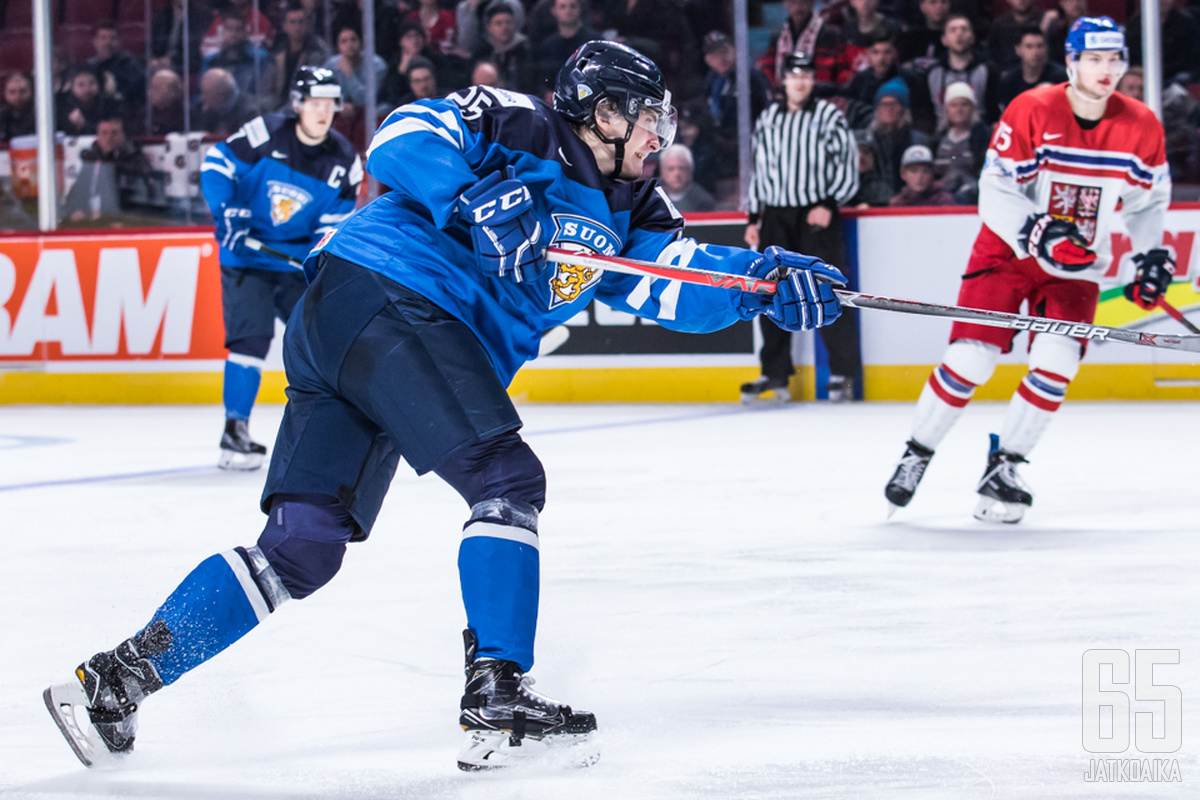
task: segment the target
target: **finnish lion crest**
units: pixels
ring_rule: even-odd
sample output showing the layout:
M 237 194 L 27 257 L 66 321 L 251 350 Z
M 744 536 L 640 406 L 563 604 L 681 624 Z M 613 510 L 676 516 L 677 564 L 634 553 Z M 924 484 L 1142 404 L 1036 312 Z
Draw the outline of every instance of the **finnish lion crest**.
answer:
M 291 184 L 275 181 L 268 181 L 268 195 L 270 203 L 270 214 L 273 225 L 277 226 L 287 223 L 306 205 L 312 200 L 312 194 Z
M 619 251 L 620 239 L 613 231 L 596 221 L 579 216 L 563 214 L 554 214 L 555 232 L 550 246 L 587 254 L 615 255 Z M 603 276 L 603 270 L 559 263 L 550 284 L 551 290 L 550 305 L 551 309 L 577 300 Z

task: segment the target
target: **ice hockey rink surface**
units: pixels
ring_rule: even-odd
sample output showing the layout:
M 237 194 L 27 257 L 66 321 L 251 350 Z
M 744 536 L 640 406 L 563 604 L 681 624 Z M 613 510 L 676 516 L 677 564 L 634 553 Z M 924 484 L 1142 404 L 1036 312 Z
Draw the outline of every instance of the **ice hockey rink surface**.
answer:
M 1200 798 L 1200 433 L 1200 406 L 1194 403 L 1074 403 L 1067 401 L 1023 472 L 1037 499 L 1017 526 L 987 526 L 970 518 L 990 432 L 999 428 L 1005 406 L 976 402 L 940 448 L 913 503 L 888 521 L 882 490 L 908 437 L 909 404 L 797 405 L 761 410 L 732 405 L 526 405 L 524 434 L 547 467 L 550 499 L 541 520 L 542 595 L 536 689 L 598 715 L 602 758 L 595 767 L 465 775 L 455 768 L 464 624 L 455 561 L 466 506 L 444 483 L 401 469 L 369 542 L 351 545 L 339 577 L 311 598 L 287 604 L 246 638 L 144 703 L 136 753 L 114 770 L 86 770 L 77 762 L 44 709 L 40 692 L 92 654 L 134 634 L 192 566 L 213 553 L 254 542 L 264 520 L 257 506 L 264 473 L 230 474 L 215 469 L 222 414 L 217 407 L 6 407 L 0 410 L 0 633 L 0 798 L 401 798 L 405 799 L 828 798 Z M 1090 755 L 1082 738 L 1083 653 L 1094 648 L 1179 650 L 1180 664 L 1157 666 L 1152 678 L 1182 691 L 1183 746 L 1175 753 Z M 1092 758 L 1175 759 L 1181 782 L 1093 783 L 1083 779 Z M 250 428 L 270 443 L 282 407 L 259 406 Z M 1132 700 L 1162 731 L 1165 703 Z

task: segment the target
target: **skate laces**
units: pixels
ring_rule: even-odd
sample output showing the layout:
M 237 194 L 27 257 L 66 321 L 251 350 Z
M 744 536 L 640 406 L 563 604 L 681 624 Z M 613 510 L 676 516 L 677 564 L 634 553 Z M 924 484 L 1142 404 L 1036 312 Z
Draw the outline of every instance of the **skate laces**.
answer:
M 980 484 L 980 489 L 995 479 L 1000 484 L 1019 489 L 1030 493 L 1029 487 L 1022 478 L 1017 471 L 1017 465 L 1028 462 L 1024 457 L 1004 451 L 996 451 L 993 455 L 996 463 L 990 467 Z
M 899 463 L 895 480 L 905 489 L 914 490 L 921 480 L 930 460 L 913 451 L 909 450 L 904 455 Z

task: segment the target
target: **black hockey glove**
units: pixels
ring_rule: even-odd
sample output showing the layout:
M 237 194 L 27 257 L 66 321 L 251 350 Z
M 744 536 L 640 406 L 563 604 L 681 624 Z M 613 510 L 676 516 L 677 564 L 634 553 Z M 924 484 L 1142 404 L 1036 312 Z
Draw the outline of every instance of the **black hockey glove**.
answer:
M 738 298 L 739 314 L 747 319 L 758 314 L 765 314 L 783 329 L 791 331 L 811 330 L 834 322 L 842 313 L 841 304 L 834 292 L 831 284 L 845 285 L 847 279 L 839 270 L 818 258 L 791 252 L 777 246 L 770 246 L 749 268 L 747 275 L 777 282 L 776 292 L 772 295 L 744 292 Z
M 1096 261 L 1097 255 L 1090 249 L 1074 222 L 1058 219 L 1049 214 L 1033 214 L 1028 217 L 1018 236 L 1018 243 L 1025 251 L 1023 255 L 1035 258 L 1042 267 L 1049 270 L 1063 270 L 1069 272 L 1083 271 Z
M 544 245 L 540 243 L 542 231 L 528 187 L 515 177 L 515 169 L 510 166 L 505 170 L 490 174 L 463 192 L 459 199 L 459 210 L 469 226 L 478 264 L 484 272 L 502 277 L 510 275 L 518 282 L 530 280 L 545 266 Z
M 1124 294 L 1127 299 L 1144 309 L 1152 309 L 1165 294 L 1175 275 L 1176 265 L 1167 249 L 1156 248 L 1135 256 L 1133 260 L 1136 267 L 1133 281 L 1124 287 Z

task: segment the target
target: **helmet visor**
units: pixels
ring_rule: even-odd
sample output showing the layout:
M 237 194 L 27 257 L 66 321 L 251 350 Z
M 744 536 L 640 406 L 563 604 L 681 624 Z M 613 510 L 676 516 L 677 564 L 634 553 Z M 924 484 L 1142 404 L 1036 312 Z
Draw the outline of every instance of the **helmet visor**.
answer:
M 636 124 L 658 136 L 660 149 L 664 149 L 673 143 L 677 127 L 677 112 L 671 103 L 671 96 L 668 90 L 661 101 L 647 98 L 642 100 Z

